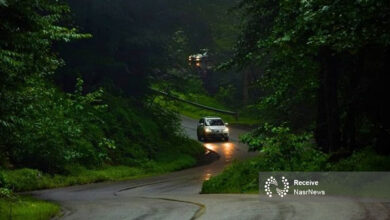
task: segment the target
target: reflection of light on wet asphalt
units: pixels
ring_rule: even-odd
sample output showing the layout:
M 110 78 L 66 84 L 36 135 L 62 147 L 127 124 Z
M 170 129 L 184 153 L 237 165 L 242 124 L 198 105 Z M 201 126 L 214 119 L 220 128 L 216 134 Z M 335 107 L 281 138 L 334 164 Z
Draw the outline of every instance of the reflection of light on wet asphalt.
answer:
M 210 179 L 211 175 L 211 173 L 206 173 L 203 179 L 204 180 L 206 181 Z
M 216 151 L 216 145 L 207 143 L 208 144 L 203 145 L 208 149 L 214 151 Z
M 204 146 L 209 150 L 211 150 L 217 152 L 221 155 L 221 157 L 225 159 L 225 162 L 230 162 L 232 159 L 234 151 L 234 144 L 230 142 L 226 142 L 228 143 L 217 143 L 219 144 L 205 143 Z M 210 170 L 206 170 L 202 178 L 205 181 L 209 180 L 212 176 L 212 171 Z
M 232 147 L 232 143 L 228 142 L 223 144 L 224 147 L 228 147 L 228 148 Z
M 228 143 L 223 143 L 216 145 L 218 144 L 207 143 L 203 145 L 209 150 L 211 150 L 219 153 L 224 158 L 226 162 L 230 162 L 233 156 L 234 150 L 234 144 L 230 142 L 226 142 Z
M 231 160 L 233 152 L 234 147 L 232 143 L 224 143 L 223 146 L 223 152 L 225 157 L 225 161 L 228 162 Z

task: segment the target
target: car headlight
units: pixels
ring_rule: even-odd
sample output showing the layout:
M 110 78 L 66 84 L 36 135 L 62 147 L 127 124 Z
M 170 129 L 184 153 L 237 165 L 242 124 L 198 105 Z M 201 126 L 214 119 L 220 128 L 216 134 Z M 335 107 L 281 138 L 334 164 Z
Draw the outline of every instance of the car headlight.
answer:
M 229 132 L 229 128 L 225 128 L 223 131 L 225 132 L 223 133 L 228 133 Z
M 211 131 L 211 129 L 209 128 L 205 128 L 205 132 L 208 133 L 212 132 Z

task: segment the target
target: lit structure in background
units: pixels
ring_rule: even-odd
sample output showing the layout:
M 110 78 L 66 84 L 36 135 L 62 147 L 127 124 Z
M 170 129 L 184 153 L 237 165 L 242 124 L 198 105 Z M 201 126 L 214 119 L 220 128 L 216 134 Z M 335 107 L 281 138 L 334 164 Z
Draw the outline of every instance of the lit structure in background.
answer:
M 200 49 L 201 53 L 195 54 L 190 55 L 188 58 L 189 65 L 197 68 L 202 71 L 205 71 L 212 68 L 209 57 L 208 49 Z
M 197 71 L 204 84 L 204 86 L 207 91 L 211 91 L 212 85 L 210 85 L 210 79 L 209 81 L 210 76 L 213 72 L 212 60 L 210 58 L 209 50 L 207 49 L 202 49 L 201 48 L 200 53 L 190 55 L 188 58 L 188 64 L 196 71 Z

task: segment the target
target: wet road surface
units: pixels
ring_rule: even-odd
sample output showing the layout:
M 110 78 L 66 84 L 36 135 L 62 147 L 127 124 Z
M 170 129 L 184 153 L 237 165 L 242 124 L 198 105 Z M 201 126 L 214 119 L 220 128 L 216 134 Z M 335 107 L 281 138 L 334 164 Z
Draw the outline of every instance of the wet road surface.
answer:
M 258 195 L 236 194 L 199 194 L 203 181 L 221 172 L 223 168 L 234 160 L 240 160 L 252 157 L 256 153 L 248 153 L 247 146 L 238 143 L 238 136 L 246 131 L 238 129 L 230 128 L 231 140 L 227 143 L 205 143 L 205 147 L 216 152 L 220 155 L 220 159 L 210 164 L 167 174 L 143 179 L 115 182 L 107 182 L 32 192 L 37 197 L 58 202 L 63 208 L 63 214 L 62 219 L 213 219 L 340 219 L 389 219 L 389 206 L 382 203 L 362 203 L 342 198 L 331 198 L 326 201 L 276 201 L 264 199 L 260 199 Z M 182 125 L 186 133 L 192 138 L 196 139 L 196 121 L 183 116 Z

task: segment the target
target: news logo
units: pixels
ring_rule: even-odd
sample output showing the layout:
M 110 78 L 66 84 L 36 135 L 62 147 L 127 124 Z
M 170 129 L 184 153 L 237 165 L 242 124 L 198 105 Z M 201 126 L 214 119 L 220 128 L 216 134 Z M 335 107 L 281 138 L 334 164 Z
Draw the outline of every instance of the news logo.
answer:
M 272 176 L 266 180 L 264 188 L 265 188 L 265 191 L 268 197 L 273 197 L 273 192 L 272 194 L 271 187 L 272 185 L 276 187 L 276 193 L 282 198 L 286 196 L 289 190 L 289 183 L 287 179 L 283 176 L 282 175 L 281 181 L 283 185 L 283 188 L 281 189 L 280 190 L 279 185 L 275 178 Z

